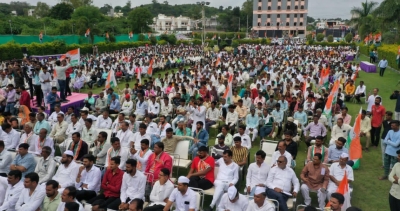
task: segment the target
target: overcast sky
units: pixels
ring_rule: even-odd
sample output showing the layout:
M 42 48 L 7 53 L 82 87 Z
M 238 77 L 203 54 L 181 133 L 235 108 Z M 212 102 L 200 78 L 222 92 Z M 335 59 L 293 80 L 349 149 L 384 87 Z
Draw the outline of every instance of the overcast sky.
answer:
M 315 18 L 335 18 L 339 17 L 345 19 L 351 18 L 350 11 L 354 6 L 361 7 L 361 2 L 365 2 L 365 0 L 309 0 L 308 15 Z M 217 7 L 221 6 L 221 5 L 225 7 L 230 6 L 241 6 L 245 0 L 234 1 L 230 0 L 224 0 L 212 1 L 208 0 L 211 2 L 211 6 Z M 107 3 L 112 5 L 114 7 L 119 5 L 123 7 L 128 0 L 112 0 L 114 1 L 106 0 L 93 0 L 94 4 L 100 7 Z M 169 4 L 186 4 L 195 3 L 199 0 L 168 0 Z M 138 6 L 138 5 L 151 3 L 151 0 L 131 0 L 133 6 Z M 43 2 L 53 5 L 59 2 L 59 0 L 40 0 Z M 31 4 L 35 6 L 38 0 L 25 0 L 26 1 Z M 11 0 L 0 0 L 0 2 L 9 3 Z M 380 3 L 384 0 L 373 0 Z M 157 0 L 161 3 L 165 0 Z M 19 0 L 20 1 L 25 1 L 23 0 Z

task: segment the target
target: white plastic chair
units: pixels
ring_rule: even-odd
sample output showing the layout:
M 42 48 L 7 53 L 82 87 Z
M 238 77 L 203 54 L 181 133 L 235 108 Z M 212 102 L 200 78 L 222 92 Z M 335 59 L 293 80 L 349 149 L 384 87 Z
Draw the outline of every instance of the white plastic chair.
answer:
M 174 166 L 186 168 L 188 168 L 192 162 L 193 161 L 189 159 L 189 152 L 190 141 L 186 140 L 183 140 L 178 142 L 174 153 L 175 155 L 179 155 L 179 161 L 177 165 L 176 166 L 174 162 Z
M 215 187 L 213 185 L 213 187 L 207 190 L 205 190 L 203 191 L 204 195 L 208 195 L 213 196 L 215 191 Z M 214 170 L 214 178 L 217 178 L 218 173 L 219 169 L 219 167 L 215 167 Z
M 278 142 L 276 141 L 271 140 L 261 141 L 261 146 L 260 148 L 266 153 L 266 157 L 264 162 L 268 164 L 270 164 L 272 159 L 273 153 L 274 153 Z

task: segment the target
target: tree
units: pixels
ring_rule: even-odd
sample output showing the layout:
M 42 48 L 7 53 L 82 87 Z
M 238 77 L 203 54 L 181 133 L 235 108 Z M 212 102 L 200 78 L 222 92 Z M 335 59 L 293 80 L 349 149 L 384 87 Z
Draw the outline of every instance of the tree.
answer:
M 70 4 L 75 8 L 77 8 L 83 6 L 89 6 L 93 4 L 93 0 L 62 0 L 61 2 L 69 3 Z
M 398 29 L 400 25 L 400 15 L 399 17 L 400 11 L 400 5 L 398 0 L 384 0 L 376 9 L 374 12 L 374 14 L 381 18 L 383 23 L 382 26 L 385 25 L 387 25 L 389 23 L 394 23 L 396 28 Z M 387 34 L 388 37 L 391 37 L 389 36 L 391 35 Z M 396 34 L 396 40 L 397 38 L 397 32 Z
M 328 43 L 329 42 L 333 42 L 334 38 L 333 35 L 329 35 L 327 38 Z
M 360 36 L 364 36 L 366 34 L 370 33 L 373 29 L 374 19 L 373 15 L 372 15 L 375 9 L 378 4 L 377 2 L 371 2 L 366 1 L 361 4 L 361 7 L 354 7 L 351 11 L 352 17 L 350 21 L 351 24 L 354 24 L 355 29 L 358 29 Z
M 353 37 L 352 33 L 348 33 L 345 37 L 346 42 L 350 43 L 352 41 Z
M 142 32 L 142 31 L 146 32 L 151 30 L 149 26 L 149 25 L 153 24 L 153 16 L 152 14 L 147 8 L 143 7 L 138 7 L 131 11 L 128 16 L 128 21 L 130 25 L 132 30 L 135 32 Z
M 307 16 L 307 23 L 314 23 L 315 21 L 315 19 L 309 16 Z
M 48 15 L 50 11 L 50 6 L 43 2 L 37 2 L 36 8 L 35 9 L 35 13 L 37 17 L 44 17 L 48 16 Z
M 123 13 L 125 17 L 131 10 L 131 1 L 128 0 L 125 6 L 124 7 L 123 6 L 121 10 Z
M 170 4 L 167 2 L 169 1 L 167 1 L 162 2 L 166 5 Z
M 112 8 L 112 6 L 108 4 L 104 4 L 104 6 L 99 9 L 102 14 L 106 15 Z
M 9 15 L 11 12 L 12 11 L 10 5 L 5 3 L 0 3 L 0 13 L 5 15 Z
M 99 8 L 98 8 L 94 6 L 87 6 L 83 7 L 76 8 L 72 15 L 71 18 L 76 20 L 81 19 L 85 19 L 89 22 L 93 24 L 93 23 L 97 23 L 102 21 L 105 20 L 105 16 L 100 12 Z
M 68 4 L 64 2 L 62 3 L 57 4 L 51 8 L 48 16 L 55 19 L 62 20 L 67 20 L 71 18 L 71 15 L 74 11 L 74 9 L 71 4 Z
M 323 33 L 318 33 L 316 38 L 318 42 L 319 42 L 323 41 L 325 36 L 324 35 Z
M 15 1 L 11 1 L 13 2 L 10 2 L 10 7 L 11 11 L 14 11 L 15 10 L 18 16 L 23 16 L 24 14 L 24 10 L 30 9 L 31 5 L 26 2 Z
M 220 9 L 218 10 L 222 12 L 224 8 L 225 7 L 221 6 L 218 8 Z

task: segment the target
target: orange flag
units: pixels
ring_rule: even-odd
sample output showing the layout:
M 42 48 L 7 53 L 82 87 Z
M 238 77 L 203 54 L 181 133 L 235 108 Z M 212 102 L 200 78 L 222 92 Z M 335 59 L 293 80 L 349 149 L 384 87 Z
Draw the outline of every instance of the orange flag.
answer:
M 153 71 L 153 66 L 152 68 L 154 61 L 154 59 L 151 59 L 147 73 L 147 74 L 151 76 Z

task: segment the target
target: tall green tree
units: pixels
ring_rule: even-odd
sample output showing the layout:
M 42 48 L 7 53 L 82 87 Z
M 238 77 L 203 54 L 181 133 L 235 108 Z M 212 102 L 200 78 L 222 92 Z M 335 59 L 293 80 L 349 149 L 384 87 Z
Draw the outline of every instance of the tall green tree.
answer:
M 151 30 L 149 26 L 149 25 L 153 24 L 153 15 L 147 8 L 143 7 L 137 7 L 129 13 L 128 18 L 131 28 L 135 33 L 141 33 L 141 32 L 145 33 L 150 31 Z
M 12 11 L 10 5 L 6 3 L 0 3 L 0 13 L 4 15 L 9 15 L 11 12 Z
M 351 11 L 352 17 L 350 21 L 351 24 L 354 24 L 355 28 L 358 29 L 359 34 L 363 37 L 367 34 L 368 34 L 374 31 L 375 26 L 375 22 L 373 14 L 378 4 L 377 2 L 369 1 L 365 0 L 367 1 L 361 3 L 361 7 L 354 7 Z
M 394 24 L 394 28 L 395 26 L 398 30 L 399 29 L 400 23 L 400 1 L 398 0 L 384 0 L 376 9 L 374 13 L 381 19 L 384 24 L 381 25 L 384 26 L 390 26 L 390 23 Z M 396 39 L 399 38 L 397 37 L 398 33 L 396 33 Z
M 49 5 L 43 2 L 37 2 L 36 8 L 35 9 L 35 13 L 37 17 L 44 17 L 48 16 L 49 12 L 50 12 L 50 8 Z
M 67 20 L 71 18 L 71 15 L 74 11 L 74 9 L 71 4 L 69 4 L 64 2 L 62 3 L 57 4 L 51 8 L 48 16 L 55 19 L 62 20 Z
M 18 16 L 22 16 L 26 13 L 23 12 L 28 10 L 32 6 L 28 3 L 24 1 L 23 2 L 17 1 L 11 1 L 10 4 L 10 8 L 13 12 L 15 10 Z
M 102 14 L 106 15 L 113 7 L 112 6 L 108 4 L 104 4 L 104 6 L 99 9 Z

